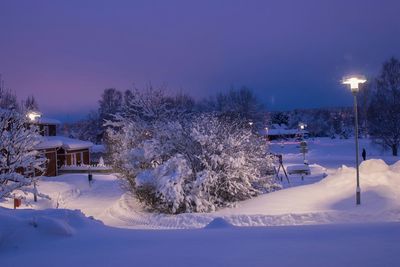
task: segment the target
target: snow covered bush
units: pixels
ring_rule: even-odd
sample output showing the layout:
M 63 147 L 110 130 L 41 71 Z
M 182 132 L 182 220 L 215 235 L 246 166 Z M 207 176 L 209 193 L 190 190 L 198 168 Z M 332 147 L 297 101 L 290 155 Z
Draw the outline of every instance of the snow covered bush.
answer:
M 213 210 L 276 188 L 274 179 L 266 175 L 270 163 L 266 156 L 267 149 L 265 141 L 248 128 L 244 127 L 242 121 L 225 121 L 223 117 L 208 113 L 200 113 L 193 110 L 189 99 L 181 96 L 175 97 L 165 96 L 162 91 L 149 90 L 144 92 L 132 92 L 130 100 L 121 114 L 114 116 L 114 120 L 108 122 L 107 140 L 112 160 L 116 169 L 120 172 L 128 188 L 143 202 L 149 207 L 160 212 L 170 213 L 193 212 L 205 212 Z
M 28 127 L 25 117 L 13 110 L 0 110 L 0 198 L 10 197 L 12 192 L 17 189 L 25 191 L 32 191 L 25 187 L 32 184 L 38 178 L 32 177 L 34 172 L 39 172 L 40 173 L 44 171 L 46 160 L 45 156 L 34 149 L 39 142 L 40 136 L 35 126 Z
M 178 154 L 153 169 L 142 171 L 136 178 L 136 192 L 139 199 L 149 203 L 153 208 L 166 213 L 178 213 L 190 210 L 191 204 L 186 194 L 190 191 L 190 184 L 188 178 L 192 176 L 192 171 L 186 159 L 182 155 Z
M 252 132 L 251 129 L 241 127 L 242 122 L 226 122 L 211 114 L 203 114 L 194 121 L 192 133 L 193 141 L 199 144 L 201 148 L 198 157 L 200 159 L 201 169 L 196 175 L 196 179 L 193 184 L 193 191 L 191 195 L 196 207 L 196 211 L 211 211 L 237 201 L 241 201 L 257 195 L 263 192 L 271 191 L 277 188 L 273 177 L 266 175 L 272 166 L 266 154 L 267 150 L 266 143 L 262 138 Z

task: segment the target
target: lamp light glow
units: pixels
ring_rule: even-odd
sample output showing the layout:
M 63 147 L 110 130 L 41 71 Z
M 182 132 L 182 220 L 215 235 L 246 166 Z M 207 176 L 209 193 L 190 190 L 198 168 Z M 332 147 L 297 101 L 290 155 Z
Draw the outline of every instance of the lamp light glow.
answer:
M 304 130 L 306 126 L 307 127 L 308 126 L 304 123 L 300 122 L 298 125 L 300 129 L 300 130 Z
M 29 112 L 27 115 L 27 116 L 30 120 L 31 121 L 35 121 L 36 119 L 41 117 L 41 114 L 37 112 Z
M 357 93 L 359 90 L 359 84 L 362 84 L 366 82 L 367 81 L 365 77 L 363 76 L 347 76 L 343 78 L 342 83 L 348 85 L 350 85 L 350 88 L 353 93 Z

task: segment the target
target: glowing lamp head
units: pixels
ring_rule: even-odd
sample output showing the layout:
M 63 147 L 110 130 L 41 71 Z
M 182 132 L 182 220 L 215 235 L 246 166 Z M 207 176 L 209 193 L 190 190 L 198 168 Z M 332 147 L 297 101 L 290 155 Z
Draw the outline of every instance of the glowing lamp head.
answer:
M 249 125 L 252 126 L 253 124 L 252 120 L 251 122 L 250 120 Z
M 363 76 L 346 76 L 345 78 L 344 76 L 342 83 L 345 84 L 350 85 L 350 88 L 353 93 L 358 93 L 359 89 L 359 84 L 362 84 L 366 82 L 367 81 L 365 77 Z
M 41 114 L 37 112 L 28 112 L 27 114 L 27 118 L 28 117 L 30 121 L 35 121 L 36 119 L 41 117 Z
M 299 126 L 300 130 L 304 130 L 307 125 L 303 123 L 299 123 Z

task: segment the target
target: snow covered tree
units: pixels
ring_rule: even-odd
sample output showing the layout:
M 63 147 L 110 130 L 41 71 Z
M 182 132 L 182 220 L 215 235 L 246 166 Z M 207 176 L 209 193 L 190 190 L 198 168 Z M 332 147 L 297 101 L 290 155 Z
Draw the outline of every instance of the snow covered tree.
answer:
M 260 136 L 254 134 L 250 129 L 242 127 L 242 121 L 224 120 L 223 117 L 208 113 L 202 114 L 193 111 L 193 101 L 189 98 L 181 95 L 173 96 L 166 96 L 163 90 L 150 89 L 143 91 L 131 91 L 130 100 L 124 108 L 123 112 L 107 123 L 109 127 L 107 132 L 108 144 L 114 165 L 121 174 L 128 188 L 143 202 L 152 209 L 167 213 L 196 212 L 210 211 L 276 188 L 274 180 L 266 174 L 269 163 L 266 157 L 266 145 Z
M 255 134 L 250 129 L 241 127 L 240 122 L 224 121 L 212 114 L 204 114 L 194 120 L 193 126 L 192 135 L 195 142 L 199 144 L 200 148 L 200 153 L 198 156 L 202 168 L 196 175 L 196 179 L 193 184 L 192 192 L 190 196 L 195 203 L 196 211 L 212 211 L 219 207 L 223 207 L 231 204 L 237 201 L 241 201 L 255 196 L 261 193 L 271 191 L 279 188 L 273 177 L 267 175 L 272 167 L 271 163 L 267 156 L 268 149 L 265 141 L 259 135 Z
M 380 144 L 382 147 L 391 149 L 393 156 L 397 156 L 400 143 L 400 61 L 394 58 L 392 58 L 384 63 L 380 74 L 376 80 L 373 90 L 370 104 L 368 110 L 368 127 L 369 133 L 376 143 Z
M 121 113 L 114 116 L 114 119 L 107 122 L 108 128 L 105 141 L 106 141 L 110 156 L 115 168 L 121 172 L 128 171 L 129 177 L 131 172 L 121 160 L 121 151 L 129 151 L 132 149 L 149 149 L 151 144 L 150 140 L 156 136 L 158 141 L 157 148 L 157 158 L 153 158 L 146 162 L 140 161 L 141 166 L 148 166 L 155 162 L 163 162 L 168 156 L 169 150 L 172 146 L 167 142 L 173 140 L 165 136 L 166 132 L 174 132 L 176 139 L 183 130 L 188 131 L 187 122 L 192 113 L 192 106 L 188 97 L 178 96 L 174 97 L 166 96 L 164 90 L 149 87 L 142 91 L 135 89 L 130 91 L 130 98 L 126 100 Z M 178 124 L 181 131 L 177 129 L 170 130 Z M 134 185 L 134 180 L 129 182 Z
M 99 101 L 99 106 L 98 110 L 92 111 L 88 114 L 86 118 L 78 121 L 77 122 L 67 123 L 63 125 L 63 130 L 64 134 L 71 137 L 90 141 L 97 144 L 102 143 L 104 138 L 106 128 L 103 125 L 105 121 L 109 120 L 118 113 L 122 111 L 123 105 L 123 94 L 115 88 L 109 88 L 104 90 L 100 100 Z
M 44 172 L 45 169 L 46 159 L 44 155 L 35 150 L 35 146 L 40 142 L 40 136 L 35 126 L 28 127 L 25 117 L 13 110 L 0 110 L 0 198 L 10 197 L 12 192 L 17 189 L 25 191 L 33 191 L 26 187 L 37 181 L 36 180 L 35 174 Z

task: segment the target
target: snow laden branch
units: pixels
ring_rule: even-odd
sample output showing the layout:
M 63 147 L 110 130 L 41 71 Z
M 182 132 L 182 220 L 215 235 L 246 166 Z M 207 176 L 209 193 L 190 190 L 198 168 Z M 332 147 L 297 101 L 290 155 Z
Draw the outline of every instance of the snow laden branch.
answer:
M 250 129 L 241 121 L 230 120 L 226 121 L 223 116 L 209 112 L 196 112 L 190 103 L 185 97 L 168 97 L 159 91 L 150 90 L 132 94 L 131 100 L 124 108 L 124 112 L 117 115 L 108 124 L 107 139 L 111 157 L 115 167 L 121 174 L 129 189 L 144 203 L 150 208 L 165 213 L 200 212 L 212 211 L 218 208 L 231 205 L 236 202 L 250 198 L 264 192 L 272 191 L 278 187 L 273 177 L 267 175 L 270 163 L 266 156 L 267 150 L 265 141 Z
M 43 173 L 46 161 L 45 157 L 34 148 L 38 144 L 40 136 L 38 135 L 36 127 L 29 127 L 26 123 L 25 117 L 12 110 L 0 110 L 0 199 L 10 197 L 12 192 L 17 189 L 28 192 L 33 190 L 26 188 L 26 187 L 32 184 L 35 180 L 33 173 Z M 31 172 L 31 176 L 27 174 Z

